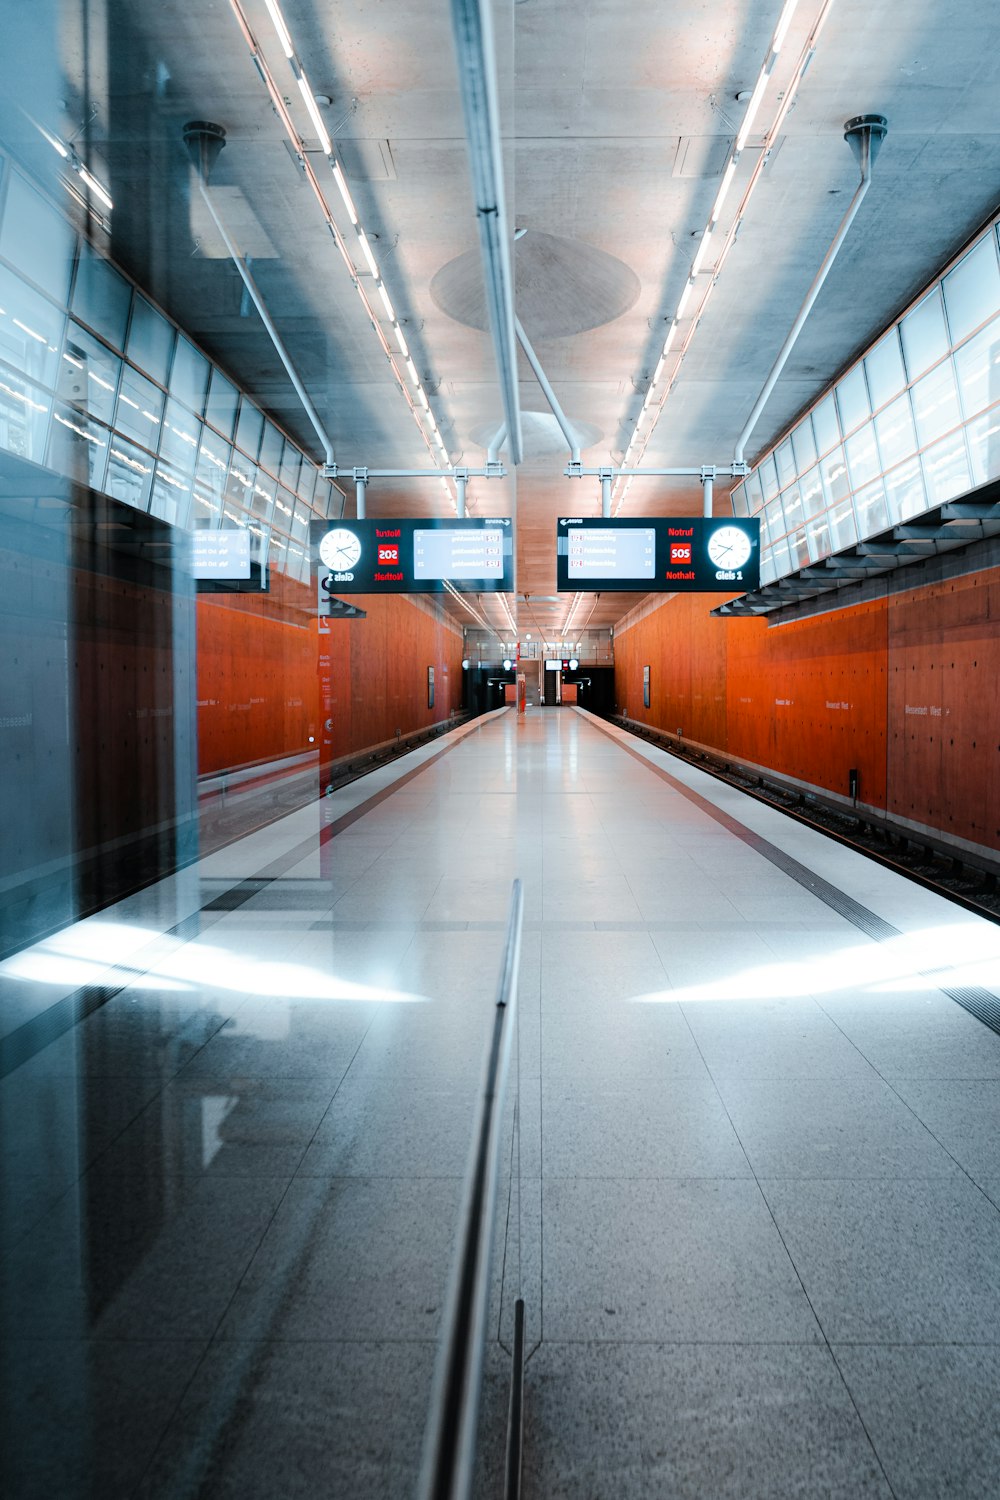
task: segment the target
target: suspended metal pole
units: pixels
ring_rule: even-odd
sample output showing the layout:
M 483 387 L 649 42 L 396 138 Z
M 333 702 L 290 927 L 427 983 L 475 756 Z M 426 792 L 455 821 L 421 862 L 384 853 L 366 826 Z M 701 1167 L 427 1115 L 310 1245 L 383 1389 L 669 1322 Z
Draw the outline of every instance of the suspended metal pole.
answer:
M 507 426 L 505 421 L 500 426 L 494 436 L 490 441 L 487 448 L 487 464 L 499 462 L 499 456 L 507 437 Z
M 475 202 L 485 276 L 487 303 L 503 406 L 508 430 L 511 460 L 515 466 L 522 460 L 522 440 L 514 318 L 513 273 L 504 191 L 495 51 L 489 0 L 452 0 L 451 9 Z
M 573 431 L 550 384 L 520 321 L 515 316 L 514 323 L 517 338 L 526 356 L 538 383 L 559 425 L 570 451 L 570 462 L 577 464 L 581 462 L 580 448 Z
M 602 517 L 610 519 L 612 512 L 612 497 L 613 473 L 612 469 L 601 469 L 600 474 L 602 505 Z
M 711 520 L 713 513 L 713 495 L 715 472 L 714 467 L 705 466 L 701 471 L 701 476 L 703 487 L 703 517 Z
M 354 470 L 356 502 L 356 518 L 361 519 L 366 518 L 366 488 L 368 480 L 367 471 L 362 471 Z
M 457 492 L 456 511 L 456 516 L 463 519 L 466 515 L 466 501 L 467 475 L 463 473 L 458 472 L 455 479 Z
M 887 119 L 881 115 L 862 115 L 845 122 L 844 136 L 858 160 L 861 174 L 861 180 L 823 261 L 736 444 L 734 457 L 737 462 L 743 462 L 745 448 L 821 290 L 871 183 L 872 166 L 887 132 Z
M 255 307 L 323 448 L 325 464 L 331 468 L 335 463 L 333 443 L 295 368 L 290 355 L 269 313 L 249 267 L 220 219 L 208 190 L 208 176 L 226 140 L 223 127 L 204 121 L 193 121 L 184 126 L 183 136 L 194 166 L 201 195 L 216 227 Z

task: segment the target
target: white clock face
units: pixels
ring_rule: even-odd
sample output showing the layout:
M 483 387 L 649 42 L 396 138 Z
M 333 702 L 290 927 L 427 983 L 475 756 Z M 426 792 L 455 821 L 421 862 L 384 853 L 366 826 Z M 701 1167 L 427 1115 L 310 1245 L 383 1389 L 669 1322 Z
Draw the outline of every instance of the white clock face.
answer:
M 737 527 L 724 526 L 712 533 L 708 541 L 707 548 L 710 559 L 717 568 L 729 570 L 739 569 L 747 562 L 751 553 L 751 542 L 747 534 Z
M 345 528 L 336 528 L 326 533 L 321 540 L 319 548 L 320 556 L 324 564 L 332 570 L 341 572 L 352 569 L 357 563 L 362 553 L 361 543 L 356 534 Z

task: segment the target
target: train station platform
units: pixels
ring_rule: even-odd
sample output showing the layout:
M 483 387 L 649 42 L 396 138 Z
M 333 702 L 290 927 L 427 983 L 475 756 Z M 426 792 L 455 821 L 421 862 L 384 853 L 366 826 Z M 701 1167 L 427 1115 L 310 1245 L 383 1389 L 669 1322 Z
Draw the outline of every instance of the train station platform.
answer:
M 2 1225 L 3 1424 L 11 1496 L 412 1496 L 415 1487 L 458 1205 L 512 879 L 525 885 L 525 931 L 495 1252 L 478 1495 L 500 1495 L 505 1356 L 515 1296 L 524 1297 L 527 1322 L 525 1496 L 715 1500 L 770 1496 L 981 1497 L 994 1491 L 1000 1456 L 1000 1037 L 966 1008 L 1000 1003 L 1000 929 L 579 709 L 491 713 L 4 962 L 2 1121 Z

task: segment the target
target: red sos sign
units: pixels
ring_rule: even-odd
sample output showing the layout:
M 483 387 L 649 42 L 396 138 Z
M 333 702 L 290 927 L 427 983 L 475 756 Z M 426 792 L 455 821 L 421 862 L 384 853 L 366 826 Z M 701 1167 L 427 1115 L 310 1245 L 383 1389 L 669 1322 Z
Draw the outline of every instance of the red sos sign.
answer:
M 399 560 L 399 548 L 398 544 L 379 544 L 378 549 L 378 562 L 381 565 L 392 564 L 397 564 Z
M 670 544 L 670 564 L 686 564 L 691 562 L 692 558 L 692 548 L 691 543 L 687 542 Z

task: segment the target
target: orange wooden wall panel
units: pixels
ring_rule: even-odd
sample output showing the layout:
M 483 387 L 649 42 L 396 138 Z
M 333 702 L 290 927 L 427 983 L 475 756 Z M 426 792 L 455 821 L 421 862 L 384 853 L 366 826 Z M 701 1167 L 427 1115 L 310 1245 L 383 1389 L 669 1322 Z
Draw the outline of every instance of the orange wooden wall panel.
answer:
M 356 599 L 367 619 L 331 622 L 329 631 L 320 635 L 309 588 L 283 579 L 273 595 L 205 595 L 198 599 L 198 691 L 199 773 L 206 774 L 323 747 L 334 758 L 444 720 L 462 705 L 462 638 L 402 596 Z M 435 707 L 427 708 L 427 665 L 435 668 Z M 325 696 L 321 695 L 320 652 L 326 655 Z
M 620 709 L 633 717 L 823 789 L 849 794 L 848 771 L 858 769 L 861 802 L 991 848 L 1000 846 L 1000 570 L 994 569 L 770 628 L 764 620 L 713 620 L 707 600 L 679 595 L 615 639 L 616 697 Z M 642 668 L 651 665 L 651 707 L 642 708 Z

